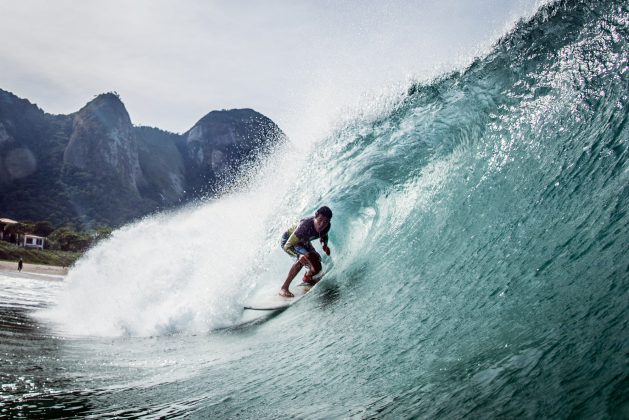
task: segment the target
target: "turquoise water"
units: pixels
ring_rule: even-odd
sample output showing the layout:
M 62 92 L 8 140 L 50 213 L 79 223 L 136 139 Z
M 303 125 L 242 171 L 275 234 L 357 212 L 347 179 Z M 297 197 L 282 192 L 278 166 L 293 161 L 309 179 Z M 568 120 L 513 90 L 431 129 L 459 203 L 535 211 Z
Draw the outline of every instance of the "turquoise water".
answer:
M 318 145 L 302 168 L 283 163 L 292 151 L 279 151 L 270 165 L 255 175 L 263 181 L 245 191 L 174 214 L 154 217 L 117 232 L 111 240 L 90 252 L 72 271 L 64 285 L 34 279 L 16 286 L 16 280 L 2 276 L 0 415 L 41 417 L 45 416 L 243 418 L 629 418 L 629 215 L 629 135 L 628 6 L 622 1 L 559 2 L 541 9 L 531 21 L 520 23 L 487 54 L 464 71 L 447 74 L 430 83 L 413 85 L 400 101 L 375 117 L 353 118 Z M 335 211 L 331 236 L 333 268 L 314 292 L 286 311 L 243 324 L 241 304 L 258 289 L 276 290 L 290 264 L 275 245 L 288 220 L 308 213 L 324 202 Z M 159 244 L 161 234 L 171 238 L 168 244 Z M 287 170 L 300 175 L 286 180 Z M 289 207 L 295 214 L 277 213 Z

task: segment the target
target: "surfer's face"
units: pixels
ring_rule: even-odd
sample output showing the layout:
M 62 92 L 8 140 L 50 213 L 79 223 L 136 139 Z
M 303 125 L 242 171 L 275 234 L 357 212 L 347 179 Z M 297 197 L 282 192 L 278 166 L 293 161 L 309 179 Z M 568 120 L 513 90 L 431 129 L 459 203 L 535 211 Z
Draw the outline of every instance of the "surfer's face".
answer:
M 324 216 L 320 214 L 315 216 L 314 221 L 314 225 L 316 232 L 320 232 L 326 228 L 329 224 L 329 219 Z

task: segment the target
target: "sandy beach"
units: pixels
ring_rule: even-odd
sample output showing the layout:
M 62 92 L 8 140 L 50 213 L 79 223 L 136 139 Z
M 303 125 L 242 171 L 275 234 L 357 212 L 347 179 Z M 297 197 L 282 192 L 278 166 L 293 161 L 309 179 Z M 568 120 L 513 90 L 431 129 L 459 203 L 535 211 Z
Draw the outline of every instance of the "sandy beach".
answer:
M 60 276 L 64 276 L 68 273 L 69 267 L 64 267 L 24 263 L 22 268 L 21 274 L 34 274 Z M 4 272 L 12 274 L 18 273 L 17 266 L 18 265 L 17 261 L 6 261 L 0 260 L 0 272 Z

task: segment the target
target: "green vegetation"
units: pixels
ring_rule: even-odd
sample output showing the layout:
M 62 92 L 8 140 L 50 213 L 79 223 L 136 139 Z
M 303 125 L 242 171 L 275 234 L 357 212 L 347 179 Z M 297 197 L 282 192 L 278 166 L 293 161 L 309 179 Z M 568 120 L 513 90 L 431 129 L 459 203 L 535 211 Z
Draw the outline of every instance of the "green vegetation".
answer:
M 4 228 L 5 236 L 29 234 L 46 237 L 45 250 L 21 247 L 11 242 L 0 241 L 0 260 L 16 261 L 21 257 L 27 263 L 67 266 L 71 265 L 87 250 L 101 240 L 108 238 L 111 234 L 112 228 L 105 226 L 101 226 L 92 231 L 76 231 L 72 226 L 66 226 L 56 229 L 47 221 L 34 222 L 25 221 L 14 224 L 8 225 Z
M 150 127 L 137 127 L 133 125 L 126 109 L 116 92 L 99 95 L 77 112 L 66 115 L 50 115 L 25 99 L 0 89 L 0 193 L 0 217 L 14 219 L 48 220 L 55 226 L 73 225 L 76 229 L 91 231 L 100 224 L 118 227 L 155 212 L 176 208 L 191 201 L 222 194 L 235 180 L 240 169 L 247 168 L 271 147 L 286 141 L 284 134 L 270 119 L 250 109 L 214 111 L 203 117 L 189 132 L 177 134 Z
M 97 228 L 95 232 L 79 232 L 75 231 L 70 227 L 64 227 L 54 230 L 47 238 L 48 247 L 49 249 L 73 252 L 84 252 L 97 242 L 110 236 L 112 229 L 103 225 L 102 227 Z
M 83 254 L 79 252 L 72 252 L 56 250 L 40 250 L 20 247 L 14 244 L 2 241 L 0 241 L 0 260 L 14 261 L 17 262 L 21 256 L 22 259 L 26 263 L 52 265 L 66 267 L 70 266 Z

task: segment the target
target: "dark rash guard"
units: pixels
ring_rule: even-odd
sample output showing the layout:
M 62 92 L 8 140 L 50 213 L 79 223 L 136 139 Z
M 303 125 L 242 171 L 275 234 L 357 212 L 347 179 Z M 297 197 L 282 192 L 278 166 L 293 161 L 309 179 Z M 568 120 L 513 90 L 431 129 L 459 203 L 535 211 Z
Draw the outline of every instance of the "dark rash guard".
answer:
M 315 251 L 310 242 L 315 239 L 320 238 L 323 243 L 327 245 L 328 237 L 328 233 L 331 226 L 331 222 L 321 233 L 317 232 L 314 226 L 314 217 L 310 217 L 301 220 L 299 224 L 290 228 L 284 235 L 289 237 L 283 245 L 283 250 L 292 256 L 298 256 L 301 252 L 295 249 L 296 247 L 300 247 L 310 251 Z

